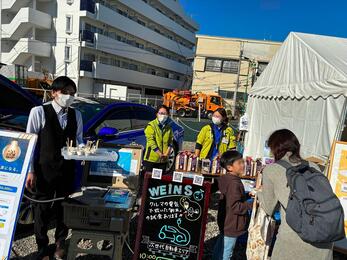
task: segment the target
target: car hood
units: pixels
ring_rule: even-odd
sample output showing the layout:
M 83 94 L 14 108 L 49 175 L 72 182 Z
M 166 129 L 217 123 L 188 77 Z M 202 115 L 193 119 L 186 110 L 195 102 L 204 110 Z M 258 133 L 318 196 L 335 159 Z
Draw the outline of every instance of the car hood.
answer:
M 6 115 L 7 114 L 29 114 L 32 107 L 42 104 L 37 98 L 27 91 L 22 88 L 18 85 L 0 74 L 0 114 Z

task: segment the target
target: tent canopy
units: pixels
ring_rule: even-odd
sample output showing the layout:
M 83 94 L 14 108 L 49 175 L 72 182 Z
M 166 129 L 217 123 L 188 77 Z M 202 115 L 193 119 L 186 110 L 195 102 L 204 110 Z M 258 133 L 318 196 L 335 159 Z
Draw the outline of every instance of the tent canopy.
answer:
M 302 147 L 302 156 L 307 157 L 311 156 L 324 157 L 329 156 L 331 145 L 335 136 L 337 128 L 344 110 L 344 106 L 347 94 L 347 39 L 332 37 L 291 32 L 272 60 L 251 89 L 247 107 L 247 112 L 249 120 L 249 130 L 246 137 L 245 146 L 245 155 L 256 158 L 264 156 L 264 145 L 269 136 L 273 131 L 284 128 L 290 129 L 297 135 Z
M 299 99 L 304 98 L 308 99 L 321 97 L 326 98 L 329 96 L 335 97 L 347 94 L 347 39 L 341 38 L 292 32 L 287 38 L 272 60 L 257 81 L 250 92 L 250 96 L 267 97 L 265 98 L 273 97 L 294 98 Z

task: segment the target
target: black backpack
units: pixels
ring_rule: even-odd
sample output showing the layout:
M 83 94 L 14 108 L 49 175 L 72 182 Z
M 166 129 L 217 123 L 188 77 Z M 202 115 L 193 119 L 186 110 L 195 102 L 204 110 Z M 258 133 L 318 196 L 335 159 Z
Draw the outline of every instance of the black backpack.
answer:
M 286 210 L 286 220 L 289 226 L 301 237 L 303 241 L 310 243 L 328 243 L 340 240 L 345 238 L 344 223 L 344 214 L 342 206 L 339 200 L 332 189 L 328 179 L 318 170 L 310 166 L 307 161 L 303 161 L 300 165 L 294 166 L 285 161 L 281 160 L 276 163 L 286 169 L 287 185 L 290 189 L 290 193 Z

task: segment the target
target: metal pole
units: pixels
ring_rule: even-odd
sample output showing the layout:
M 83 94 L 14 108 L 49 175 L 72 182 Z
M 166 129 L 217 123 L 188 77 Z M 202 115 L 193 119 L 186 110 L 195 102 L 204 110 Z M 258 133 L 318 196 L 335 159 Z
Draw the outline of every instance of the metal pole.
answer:
M 82 39 L 82 33 L 80 30 L 79 37 L 79 43 L 78 56 L 77 63 L 78 61 L 77 67 L 78 65 L 77 73 L 78 71 L 77 80 L 77 88 L 79 89 L 80 74 L 80 70 L 81 56 Z M 94 86 L 94 83 L 93 84 Z
M 175 104 L 173 100 L 172 102 L 171 114 L 171 118 L 173 118 L 174 110 L 174 104 Z
M 201 120 L 201 105 L 202 104 L 198 103 L 199 104 L 198 115 L 198 122 L 202 121 Z
M 67 76 L 67 63 L 65 59 L 66 57 L 66 52 L 67 38 L 65 38 L 65 42 L 64 53 L 64 76 Z
M 236 105 L 238 89 L 240 84 L 240 76 L 241 68 L 243 53 L 244 42 L 241 41 L 240 44 L 240 50 L 239 61 L 239 65 L 238 69 L 236 85 L 234 93 L 233 102 L 232 116 L 235 117 L 236 109 Z

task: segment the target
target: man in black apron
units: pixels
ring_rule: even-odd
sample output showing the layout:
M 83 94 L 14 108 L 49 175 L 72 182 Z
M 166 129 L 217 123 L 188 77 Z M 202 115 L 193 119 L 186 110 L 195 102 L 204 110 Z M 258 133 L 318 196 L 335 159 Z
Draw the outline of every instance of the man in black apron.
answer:
M 47 200 L 57 197 L 64 197 L 72 193 L 75 175 L 75 161 L 64 160 L 61 154 L 61 148 L 66 146 L 67 141 L 72 141 L 74 146 L 83 144 L 83 126 L 81 114 L 80 112 L 69 107 L 74 102 L 74 96 L 76 92 L 76 84 L 69 78 L 64 76 L 56 78 L 52 85 L 52 91 L 53 101 L 42 106 L 34 107 L 30 113 L 26 132 L 38 134 L 38 144 L 36 149 L 34 158 L 31 164 L 26 183 L 26 187 L 35 191 L 35 198 L 39 200 Z M 54 213 L 56 220 L 56 226 L 55 236 L 56 246 L 55 257 L 59 259 L 64 257 L 65 253 L 65 240 L 69 231 L 63 222 L 63 208 L 60 202 L 55 202 L 52 208 L 52 203 L 39 203 L 35 205 L 35 220 L 34 229 L 38 251 L 37 259 L 49 260 L 48 239 L 47 232 L 51 217 Z

